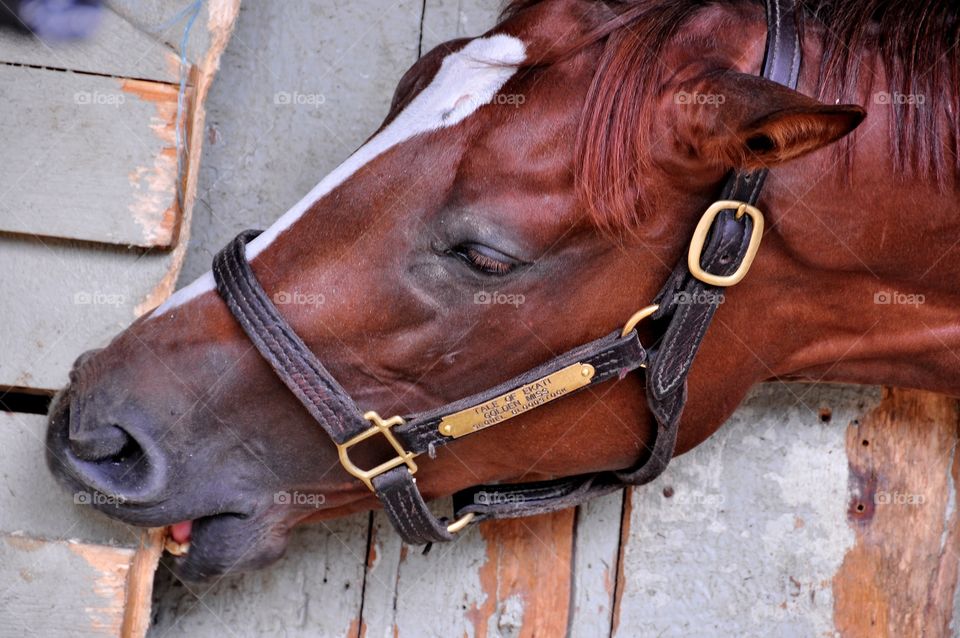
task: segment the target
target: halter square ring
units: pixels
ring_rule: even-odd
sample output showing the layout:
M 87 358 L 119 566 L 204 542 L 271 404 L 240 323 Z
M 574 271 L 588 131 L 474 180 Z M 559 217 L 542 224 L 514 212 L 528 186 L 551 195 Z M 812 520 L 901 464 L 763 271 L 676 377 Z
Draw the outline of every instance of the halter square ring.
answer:
M 417 470 L 417 465 L 413 460 L 416 454 L 405 450 L 398 440 L 393 435 L 390 428 L 396 425 L 401 425 L 405 422 L 402 417 L 396 416 L 385 420 L 375 412 L 371 411 L 364 414 L 364 418 L 375 425 L 337 446 L 340 462 L 346 471 L 363 482 L 371 491 L 375 491 L 372 481 L 375 477 L 401 465 L 406 464 L 410 473 L 414 474 Z M 379 433 L 384 436 L 396 452 L 397 456 L 369 470 L 364 470 L 356 466 L 349 457 L 349 448 Z
M 764 220 L 762 212 L 757 208 L 747 203 L 733 200 L 719 200 L 709 207 L 700 220 L 694 232 L 689 249 L 687 264 L 691 275 L 706 284 L 721 287 L 733 286 L 741 281 L 749 270 L 759 249 L 764 229 Z M 700 261 L 706 240 L 714 220 L 718 214 L 725 210 L 736 210 L 736 220 L 741 219 L 744 214 L 749 215 L 753 222 L 753 227 L 748 248 L 740 264 L 735 272 L 726 276 L 715 275 L 703 270 Z
M 385 420 L 376 411 L 369 411 L 363 415 L 366 420 L 374 424 L 371 428 L 353 437 L 342 444 L 337 444 L 340 461 L 346 471 L 363 482 L 372 492 L 376 491 L 372 483 L 373 479 L 383 473 L 406 463 L 409 473 L 414 475 L 418 468 L 413 459 L 417 454 L 405 450 L 398 440 L 393 435 L 391 428 L 396 425 L 401 425 L 405 423 L 403 417 L 397 416 Z M 356 466 L 349 457 L 349 449 L 355 445 L 381 432 L 397 453 L 399 455 L 369 470 L 364 470 Z M 471 512 L 466 514 L 446 527 L 449 534 L 455 534 L 467 527 L 475 518 L 475 513 Z

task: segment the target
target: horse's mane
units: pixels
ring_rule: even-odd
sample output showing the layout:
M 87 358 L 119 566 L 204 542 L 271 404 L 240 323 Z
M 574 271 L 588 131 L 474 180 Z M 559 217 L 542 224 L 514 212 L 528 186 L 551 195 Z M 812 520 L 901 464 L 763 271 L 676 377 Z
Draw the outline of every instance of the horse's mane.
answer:
M 895 105 L 891 122 L 891 154 L 896 170 L 903 176 L 924 176 L 945 189 L 960 173 L 960 8 L 957 0 L 801 0 L 805 30 L 823 33 L 818 98 L 825 102 L 883 102 L 881 94 L 923 100 L 923 105 Z M 759 0 L 595 0 L 597 13 L 604 16 L 583 40 L 571 44 L 568 53 L 599 43 L 602 49 L 578 134 L 577 186 L 587 211 L 603 228 L 623 230 L 634 225 L 646 206 L 637 190 L 637 178 L 650 163 L 641 118 L 663 82 L 665 70 L 659 56 L 697 10 L 713 5 L 759 4 Z M 875 86 L 868 66 L 857 56 L 867 49 L 875 51 L 888 76 L 887 86 Z M 547 0 L 512 0 L 502 16 L 508 18 Z M 850 163 L 850 138 L 838 147 L 847 169 Z M 736 28 L 726 32 L 735 38 Z

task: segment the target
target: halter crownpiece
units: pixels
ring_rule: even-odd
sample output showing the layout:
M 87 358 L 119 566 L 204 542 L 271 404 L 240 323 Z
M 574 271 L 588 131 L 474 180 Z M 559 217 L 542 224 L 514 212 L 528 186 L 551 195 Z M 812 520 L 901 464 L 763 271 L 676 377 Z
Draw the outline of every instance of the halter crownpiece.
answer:
M 284 319 L 258 281 L 246 257 L 245 246 L 260 231 L 244 231 L 218 254 L 212 264 L 219 295 L 262 356 L 337 446 L 341 465 L 376 494 L 403 541 L 414 544 L 453 540 L 455 534 L 476 520 L 534 515 L 571 507 L 625 486 L 646 484 L 662 474 L 673 455 L 680 417 L 686 401 L 686 377 L 720 301 L 720 289 L 737 284 L 747 274 L 763 235 L 763 214 L 755 207 L 768 171 L 732 172 L 718 201 L 706 211 L 696 229 L 689 250 L 651 304 L 630 318 L 622 329 L 571 350 L 498 386 L 426 412 L 384 419 L 374 412 L 363 413 Z M 417 456 L 574 393 L 645 368 L 647 403 L 657 425 L 652 446 L 636 466 L 621 471 L 594 473 L 532 483 L 475 487 L 454 494 L 455 521 L 435 517 L 416 486 Z M 796 89 L 801 56 L 795 0 L 769 0 L 766 4 L 768 34 L 762 77 Z M 377 436 L 383 436 L 397 455 L 370 469 L 359 468 L 349 453 L 356 444 Z M 656 348 L 647 351 L 640 342 L 636 326 L 647 317 L 667 326 Z

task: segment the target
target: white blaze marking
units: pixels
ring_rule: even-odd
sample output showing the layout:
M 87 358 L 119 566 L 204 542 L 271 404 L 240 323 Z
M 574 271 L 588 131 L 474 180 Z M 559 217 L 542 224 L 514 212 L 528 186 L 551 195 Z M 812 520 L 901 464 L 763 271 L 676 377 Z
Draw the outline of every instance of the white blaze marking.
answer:
M 491 102 L 498 92 L 515 73 L 516 67 L 525 59 L 525 47 L 522 41 L 512 36 L 500 34 L 484 38 L 474 39 L 461 49 L 447 56 L 433 79 L 392 122 L 321 181 L 293 207 L 246 247 L 246 256 L 252 260 L 265 249 L 318 201 L 329 194 L 365 165 L 386 151 L 420 134 L 456 125 L 472 114 L 482 106 Z M 179 290 L 153 312 L 152 316 L 157 316 L 215 288 L 212 272 L 208 272 L 189 285 Z

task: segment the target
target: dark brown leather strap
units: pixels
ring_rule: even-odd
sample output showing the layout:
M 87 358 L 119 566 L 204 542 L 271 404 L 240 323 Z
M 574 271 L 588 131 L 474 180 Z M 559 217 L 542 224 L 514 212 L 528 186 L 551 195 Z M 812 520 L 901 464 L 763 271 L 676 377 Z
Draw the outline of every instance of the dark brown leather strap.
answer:
M 430 411 L 407 417 L 406 423 L 393 429 L 395 436 L 405 444 L 406 449 L 419 453 L 426 452 L 435 447 L 447 444 L 452 439 L 440 433 L 439 426 L 444 417 L 481 404 L 577 363 L 591 365 L 596 372 L 588 385 L 565 396 L 616 378 L 621 378 L 630 372 L 638 369 L 646 363 L 646 353 L 635 330 L 623 337 L 617 332 L 566 352 L 543 364 L 492 388 Z
M 651 354 L 652 362 L 648 370 L 648 398 L 651 408 L 664 423 L 679 419 L 685 401 L 679 396 L 701 343 L 719 306 L 724 300 L 724 289 L 704 283 L 690 275 L 685 254 L 655 301 L 661 307 L 652 320 L 668 321 L 668 325 L 657 351 Z M 767 0 L 768 37 L 762 76 L 793 89 L 797 86 L 802 51 L 800 42 L 795 0 Z M 734 209 L 719 214 L 713 222 L 706 245 L 701 255 L 701 266 L 708 272 L 719 275 L 728 275 L 736 271 L 749 247 L 753 223 L 748 215 L 737 221 Z M 764 169 L 753 172 L 733 172 L 724 186 L 720 199 L 744 202 L 753 205 L 758 202 L 768 171 Z
M 262 356 L 328 435 L 338 444 L 369 428 L 369 424 L 363 417 L 350 397 L 303 342 L 282 316 L 259 283 L 245 255 L 245 245 L 262 231 L 249 230 L 241 233 L 215 257 L 212 268 L 218 291 L 233 315 Z
M 277 309 L 259 283 L 245 255 L 245 245 L 261 231 L 244 231 L 215 256 L 213 272 L 219 294 L 253 344 L 283 382 L 299 400 L 332 440 L 340 445 L 371 427 L 350 397 L 303 342 Z M 407 467 L 403 465 L 374 478 L 373 485 L 376 493 L 384 504 L 388 516 L 405 541 L 416 544 L 452 539 L 446 528 L 446 521 L 435 517 L 424 502 Z

